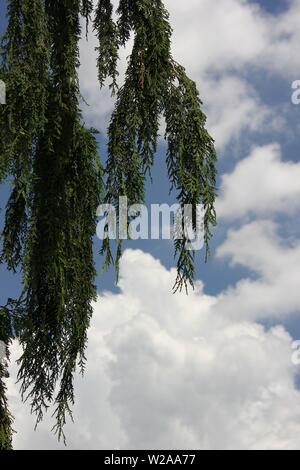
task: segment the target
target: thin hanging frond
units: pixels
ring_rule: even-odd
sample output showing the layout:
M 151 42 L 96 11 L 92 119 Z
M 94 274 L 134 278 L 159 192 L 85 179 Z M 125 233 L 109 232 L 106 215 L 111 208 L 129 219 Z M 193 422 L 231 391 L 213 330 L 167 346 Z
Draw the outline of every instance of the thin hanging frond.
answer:
M 112 82 L 110 85 L 113 95 L 117 89 L 117 79 L 118 75 L 117 64 L 119 56 L 118 51 L 120 43 L 119 38 L 118 29 L 112 17 L 113 11 L 113 6 L 110 0 L 99 0 L 95 13 L 94 26 L 98 39 L 99 45 L 96 49 L 98 53 L 97 68 L 98 66 L 98 79 L 101 87 L 103 87 L 107 78 L 111 78 Z
M 8 370 L 9 358 L 9 347 L 11 343 L 12 333 L 11 319 L 9 310 L 5 308 L 1 308 L 0 311 L 0 450 L 11 450 L 12 446 L 13 428 L 12 430 L 13 418 L 9 410 L 6 394 L 7 390 L 5 381 L 9 376 Z
M 214 207 L 216 191 L 216 154 L 213 140 L 205 128 L 206 117 L 200 108 L 202 104 L 195 83 L 188 78 L 183 67 L 173 62 L 173 73 L 170 78 L 168 92 L 165 96 L 164 104 L 166 125 L 166 140 L 168 145 L 167 158 L 168 172 L 172 187 L 177 193 L 177 199 L 183 212 L 185 206 L 192 206 L 192 212 L 190 224 L 195 234 L 202 228 L 197 226 L 197 207 L 202 206 L 204 211 L 203 222 L 203 229 L 206 254 L 206 260 L 209 253 L 209 241 L 211 237 L 211 228 L 216 225 L 216 215 Z M 184 228 L 184 217 L 181 218 L 183 238 L 175 240 L 175 254 L 177 258 L 177 269 L 178 273 L 175 285 L 175 291 L 184 287 L 187 289 L 188 283 L 193 287 L 195 251 L 186 247 L 189 243 Z
M 8 5 L 8 11 L 9 19 L 8 28 L 2 42 L 2 53 L 1 78 L 6 86 L 6 106 L 1 106 L 0 115 L 1 122 L 0 131 L 0 161 L 5 161 L 6 172 L 12 175 L 12 190 L 7 206 L 3 238 L 3 245 L 2 258 L 7 264 L 9 269 L 15 270 L 22 261 L 22 250 L 26 234 L 28 218 L 28 202 L 30 183 L 32 175 L 32 163 L 36 144 L 45 124 L 45 113 L 47 94 L 46 88 L 48 63 L 47 40 L 45 29 L 45 19 L 43 1 L 39 0 L 9 0 Z
M 63 438 L 63 426 L 74 402 L 73 378 L 76 368 L 84 370 L 87 333 L 92 313 L 92 302 L 96 297 L 94 279 L 96 275 L 93 258 L 93 238 L 96 226 L 96 213 L 100 200 L 102 188 L 102 171 L 98 158 L 97 145 L 94 133 L 83 126 L 78 103 L 79 99 L 78 70 L 79 62 L 78 43 L 81 35 L 80 18 L 82 12 L 88 19 L 92 11 L 92 3 L 70 0 L 52 0 L 31 2 L 24 0 L 19 2 L 11 1 L 8 12 L 10 16 L 9 27 L 6 34 L 3 68 L 8 88 L 8 104 L 1 119 L 1 133 L 8 131 L 3 149 L 9 155 L 10 171 L 14 177 L 12 192 L 6 213 L 6 224 L 4 229 L 3 258 L 11 269 L 22 266 L 24 289 L 22 297 L 16 305 L 14 315 L 18 311 L 18 336 L 24 351 L 20 360 L 19 378 L 23 398 L 29 400 L 39 423 L 50 404 L 55 404 L 55 430 Z
M 85 359 L 84 353 L 87 340 L 87 331 L 92 313 L 91 303 L 96 297 L 96 289 L 94 285 L 95 271 L 93 259 L 92 240 L 96 225 L 96 212 L 101 197 L 101 170 L 98 160 L 96 139 L 93 134 L 82 126 L 78 102 L 79 93 L 77 72 L 78 64 L 78 42 L 81 32 L 79 23 L 80 3 L 69 0 L 47 0 L 46 5 L 47 20 L 52 41 L 51 72 L 45 130 L 37 146 L 33 174 L 32 201 L 30 229 L 26 242 L 26 255 L 24 259 L 25 290 L 23 318 L 20 334 L 20 341 L 24 349 L 20 362 L 19 380 L 21 381 L 23 397 L 29 399 L 39 422 L 48 406 L 54 398 L 56 406 L 55 416 L 56 420 L 55 430 L 61 438 L 67 414 L 71 414 L 71 406 L 74 402 L 73 377 L 77 364 L 83 371 Z M 56 385 L 60 387 L 55 399 Z
M 90 23 L 93 11 L 93 0 L 82 0 L 81 7 L 81 15 L 85 18 L 86 22 L 86 36 L 88 36 L 88 32 L 89 24 Z
M 207 253 L 209 253 L 208 243 L 211 236 L 211 228 L 217 223 L 214 205 L 216 193 L 216 155 L 213 140 L 205 128 L 206 118 L 201 108 L 202 104 L 195 83 L 187 77 L 185 70 L 173 60 L 171 52 L 171 36 L 172 32 L 169 22 L 169 16 L 161 0 L 120 0 L 117 12 L 119 18 L 114 24 L 113 37 L 110 30 L 101 27 L 101 21 L 95 23 L 100 43 L 98 60 L 100 82 L 103 86 L 103 78 L 112 74 L 109 65 L 109 51 L 106 45 L 111 44 L 114 36 L 120 39 L 114 43 L 116 58 L 118 47 L 125 44 L 132 33 L 134 37 L 134 42 L 123 86 L 119 90 L 108 133 L 109 139 L 108 147 L 106 201 L 114 205 L 119 214 L 119 196 L 126 196 L 130 205 L 143 203 L 145 199 L 145 181 L 147 173 L 151 174 L 154 158 L 156 152 L 160 120 L 163 115 L 166 119 L 167 163 L 171 185 L 177 192 L 177 199 L 182 209 L 187 205 L 193 205 L 192 224 L 193 231 L 197 233 L 196 220 L 197 206 L 202 205 L 204 209 L 204 236 Z M 174 287 L 175 291 L 193 284 L 195 268 L 195 252 L 188 247 L 188 239 L 184 235 L 181 239 L 175 240 L 175 254 L 177 258 L 178 276 Z M 109 238 L 105 238 L 101 252 L 105 257 L 104 267 L 108 267 L 113 261 Z M 107 22 L 112 22 L 113 11 L 111 2 L 99 0 L 99 8 L 106 4 Z M 117 246 L 116 268 L 118 267 L 122 249 L 122 240 L 118 239 Z

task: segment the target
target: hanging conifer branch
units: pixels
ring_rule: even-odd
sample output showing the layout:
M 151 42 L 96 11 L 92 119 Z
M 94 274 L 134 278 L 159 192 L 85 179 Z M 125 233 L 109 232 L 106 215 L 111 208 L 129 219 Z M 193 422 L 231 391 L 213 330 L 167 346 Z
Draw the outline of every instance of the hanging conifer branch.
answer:
M 109 131 L 108 159 L 106 170 L 108 176 L 107 183 L 107 202 L 115 205 L 119 215 L 119 196 L 126 196 L 130 205 L 143 203 L 145 198 L 144 190 L 146 173 L 151 171 L 157 146 L 157 142 L 160 116 L 162 112 L 162 95 L 167 86 L 168 79 L 170 72 L 170 47 L 171 29 L 168 22 L 168 15 L 161 1 L 152 2 L 146 1 L 120 2 L 118 12 L 120 16 L 118 26 L 120 33 L 120 44 L 124 44 L 129 37 L 132 29 L 135 33 L 134 45 L 126 74 L 125 83 L 118 93 L 116 106 L 112 116 Z M 109 238 L 105 238 L 101 252 L 106 256 L 104 267 L 108 266 L 112 260 Z M 122 241 L 118 240 L 116 266 L 118 275 L 119 260 L 122 252 Z
M 22 259 L 22 249 L 26 235 L 28 214 L 28 202 L 33 156 L 36 144 L 45 122 L 47 67 L 47 55 L 44 8 L 42 0 L 11 0 L 8 4 L 9 25 L 2 44 L 3 53 L 2 58 L 1 77 L 6 85 L 7 99 L 7 104 L 1 107 L 0 154 L 0 160 L 5 161 L 7 169 L 13 178 L 11 195 L 7 207 L 5 224 L 3 234 L 3 246 L 2 257 L 6 262 L 9 268 L 15 271 Z
M 82 0 L 81 11 L 81 15 L 85 18 L 86 22 L 86 37 L 88 34 L 88 30 L 89 24 L 93 10 L 93 0 Z
M 42 419 L 44 411 L 53 400 L 56 386 L 59 382 L 59 390 L 55 400 L 56 431 L 59 437 L 64 437 L 62 430 L 66 420 L 66 413 L 71 414 L 71 406 L 74 402 L 73 375 L 78 364 L 83 372 L 85 359 L 84 353 L 87 340 L 87 331 L 92 313 L 91 302 L 97 297 L 94 282 L 95 272 L 92 249 L 92 238 L 95 232 L 97 208 L 100 202 L 101 188 L 101 171 L 98 162 L 96 141 L 92 133 L 82 127 L 78 103 L 79 90 L 77 78 L 80 2 L 72 0 L 47 0 L 46 5 L 47 20 L 52 42 L 51 73 L 45 131 L 38 144 L 35 158 L 30 231 L 26 243 L 26 255 L 24 263 L 25 287 L 23 322 L 20 333 L 20 340 L 24 350 L 20 363 L 19 378 L 22 384 L 22 395 L 31 401 L 33 412 L 37 413 L 38 422 Z
M 13 431 L 12 426 L 13 422 L 13 418 L 9 410 L 6 395 L 6 390 L 5 379 L 9 376 L 8 372 L 9 354 L 9 346 L 11 342 L 12 332 L 10 313 L 8 309 L 2 308 L 0 311 L 0 379 L 0 450 L 12 450 L 12 441 Z
M 143 203 L 145 198 L 144 186 L 146 174 L 151 172 L 156 151 L 160 118 L 164 115 L 167 127 L 166 140 L 168 145 L 167 158 L 167 165 L 172 188 L 177 191 L 177 198 L 182 210 L 185 205 L 193 205 L 192 227 L 196 233 L 196 217 L 197 205 L 203 204 L 204 210 L 204 234 L 207 258 L 209 251 L 208 243 L 211 236 L 211 227 L 216 224 L 216 215 L 214 209 L 216 177 L 216 154 L 213 141 L 205 128 L 206 118 L 201 109 L 201 103 L 195 83 L 188 78 L 183 67 L 174 62 L 171 52 L 171 28 L 169 24 L 169 16 L 161 0 L 120 0 L 117 12 L 119 16 L 117 23 L 113 23 L 113 9 L 110 0 L 100 0 L 98 4 L 99 13 L 105 6 L 108 17 L 106 21 L 114 25 L 109 31 L 102 29 L 99 21 L 95 21 L 95 29 L 99 30 L 98 37 L 100 42 L 98 63 L 100 82 L 102 87 L 104 77 L 110 76 L 114 79 L 115 63 L 111 66 L 107 44 L 111 44 L 118 30 L 119 42 L 114 41 L 115 48 L 125 45 L 132 31 L 134 35 L 134 43 L 124 83 L 117 96 L 117 100 L 109 128 L 108 160 L 106 170 L 107 176 L 107 202 L 113 204 L 119 214 L 119 196 L 126 196 L 130 205 Z M 195 253 L 187 248 L 188 239 L 184 236 L 182 240 L 175 240 L 175 254 L 177 258 L 178 276 L 174 287 L 175 291 L 193 284 Z M 104 267 L 109 266 L 113 261 L 109 238 L 105 238 L 101 252 L 105 257 Z M 122 251 L 122 241 L 118 240 L 116 263 L 117 272 Z M 116 50 L 113 57 L 117 57 Z
M 7 133 L 2 152 L 10 151 L 10 171 L 15 177 L 12 193 L 6 214 L 6 225 L 4 231 L 3 258 L 13 270 L 20 264 L 23 271 L 24 290 L 21 298 L 14 308 L 13 316 L 18 311 L 18 335 L 24 352 L 20 360 L 19 378 L 23 398 L 29 400 L 39 423 L 50 404 L 55 402 L 55 430 L 60 438 L 64 437 L 63 428 L 74 401 L 73 376 L 77 365 L 83 373 L 88 329 L 92 312 L 91 302 L 96 299 L 95 276 L 92 243 L 96 225 L 96 211 L 100 202 L 102 170 L 98 158 L 95 136 L 82 125 L 80 111 L 78 106 L 79 92 L 77 70 L 79 65 L 78 42 L 81 35 L 80 12 L 89 19 L 92 3 L 71 0 L 21 1 L 12 0 L 8 5 L 10 18 L 5 40 L 5 51 L 3 65 L 4 79 L 8 86 L 8 106 L 3 108 L 1 119 L 1 134 Z M 47 36 L 47 49 L 42 41 Z M 33 2 L 36 14 L 32 14 Z
M 117 26 L 112 19 L 113 7 L 110 0 L 100 0 L 96 9 L 94 23 L 94 29 L 96 32 L 99 43 L 99 45 L 96 49 L 98 52 L 98 60 L 97 64 L 98 70 L 98 79 L 101 87 L 103 87 L 107 78 L 111 78 L 113 82 L 109 85 L 114 95 L 117 89 L 117 82 L 118 72 L 117 68 L 119 44 L 120 44 Z
M 174 62 L 172 74 L 169 81 L 168 93 L 165 94 L 164 103 L 166 126 L 166 133 L 165 137 L 168 144 L 167 159 L 168 172 L 172 187 L 177 193 L 177 198 L 182 210 L 189 204 L 192 208 L 192 219 L 190 223 L 194 233 L 199 233 L 199 227 L 197 227 L 197 207 L 202 206 L 204 210 L 203 224 L 206 259 L 209 254 L 209 241 L 211 237 L 211 227 L 216 226 L 216 215 L 214 207 L 216 180 L 216 154 L 213 140 L 205 128 L 206 117 L 201 110 L 201 102 L 195 83 L 188 78 L 183 67 Z M 182 226 L 183 238 L 175 240 L 175 253 L 178 258 L 177 263 L 177 279 L 174 287 L 175 291 L 184 287 L 193 286 L 195 251 L 186 249 L 188 241 L 184 228 Z M 186 222 L 182 216 L 182 223 Z

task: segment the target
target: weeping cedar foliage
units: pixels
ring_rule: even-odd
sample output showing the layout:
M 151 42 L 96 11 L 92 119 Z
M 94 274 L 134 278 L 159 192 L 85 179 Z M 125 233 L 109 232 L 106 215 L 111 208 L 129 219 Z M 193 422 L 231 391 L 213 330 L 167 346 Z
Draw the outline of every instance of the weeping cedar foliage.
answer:
M 0 450 L 12 450 L 12 437 L 13 433 L 12 428 L 13 419 L 8 408 L 8 405 L 6 395 L 6 389 L 5 380 L 8 376 L 9 346 L 11 342 L 12 333 L 12 329 L 9 311 L 5 309 L 1 309 L 0 312 L 0 384 Z
M 175 253 L 178 273 L 174 288 L 175 291 L 193 285 L 195 252 L 187 249 L 187 236 L 184 226 L 183 206 L 189 205 L 193 207 L 191 224 L 194 231 L 198 230 L 196 213 L 198 204 L 204 206 L 204 218 L 203 222 L 205 242 L 208 256 L 208 243 L 211 237 L 211 227 L 216 224 L 216 216 L 214 208 L 216 177 L 216 154 L 213 140 L 205 128 L 206 118 L 201 109 L 201 103 L 195 83 L 188 78 L 183 67 L 175 62 L 171 53 L 171 30 L 168 14 L 161 0 L 119 0 L 118 21 L 113 21 L 113 8 L 110 0 L 99 0 L 94 25 L 98 33 L 99 45 L 98 73 L 101 86 L 110 76 L 112 91 L 116 86 L 118 49 L 125 45 L 133 32 L 134 43 L 123 87 L 118 91 L 116 105 L 109 128 L 108 159 L 106 171 L 107 175 L 106 201 L 119 208 L 119 195 L 127 196 L 129 205 L 144 203 L 145 196 L 145 180 L 152 167 L 157 147 L 160 119 L 163 114 L 166 120 L 167 164 L 171 187 L 177 194 L 177 199 L 182 209 L 181 221 L 183 237 L 175 241 Z M 105 267 L 114 262 L 108 236 L 103 242 L 102 253 L 106 256 Z M 118 243 L 116 262 L 117 273 L 122 250 L 122 239 Z
M 21 0 L 8 2 L 9 24 L 3 45 L 4 55 L 2 75 L 7 87 L 7 107 L 3 107 L 1 119 L 1 160 L 7 163 L 6 172 L 13 175 L 12 190 L 6 213 L 2 257 L 10 269 L 22 268 L 24 289 L 18 304 L 18 323 L 17 334 L 23 349 L 20 365 L 19 378 L 23 398 L 28 398 L 39 423 L 50 402 L 55 402 L 56 430 L 60 438 L 66 417 L 74 400 L 73 391 L 73 375 L 78 363 L 83 372 L 88 328 L 92 311 L 91 303 L 96 296 L 92 241 L 96 225 L 96 211 L 100 201 L 102 185 L 102 172 L 98 159 L 95 136 L 82 125 L 78 104 L 79 92 L 77 72 L 78 66 L 78 43 L 81 33 L 79 12 L 90 13 L 91 3 L 71 0 Z
M 196 205 L 204 205 L 204 226 L 207 251 L 212 227 L 216 222 L 215 210 L 216 156 L 213 140 L 205 129 L 206 119 L 195 83 L 188 78 L 183 67 L 175 62 L 171 53 L 171 30 L 168 14 L 161 0 L 119 0 L 116 20 L 111 0 L 99 0 L 96 6 L 93 26 L 98 38 L 98 75 L 101 88 L 109 78 L 112 92 L 117 94 L 115 107 L 109 128 L 108 156 L 106 170 L 106 188 L 102 198 L 102 169 L 98 160 L 95 136 L 82 123 L 79 105 L 78 67 L 79 63 L 78 42 L 81 35 L 80 16 L 85 16 L 87 28 L 94 8 L 90 0 L 9 0 L 8 5 L 9 24 L 2 46 L 1 78 L 7 85 L 7 105 L 0 108 L 0 179 L 12 174 L 11 195 L 7 206 L 3 238 L 2 260 L 12 270 L 22 269 L 24 289 L 20 299 L 2 311 L 13 325 L 8 336 L 3 335 L 7 348 L 13 335 L 18 337 L 23 348 L 19 374 L 22 396 L 29 399 L 39 423 L 50 404 L 55 403 L 55 430 L 60 438 L 64 437 L 63 428 L 74 401 L 73 378 L 77 366 L 84 371 L 87 333 L 92 313 L 91 302 L 96 296 L 92 243 L 96 222 L 96 210 L 100 201 L 119 206 L 119 196 L 127 196 L 129 205 L 143 203 L 145 198 L 145 180 L 151 172 L 157 147 L 160 119 L 163 115 L 166 122 L 167 164 L 170 181 L 181 207 L 187 204 L 193 205 L 192 228 L 197 230 Z M 193 284 L 195 253 L 187 248 L 187 239 L 175 240 L 178 274 L 174 288 L 178 290 Z M 0 389 L 1 408 L 0 423 L 4 446 L 11 448 L 12 419 L 7 408 L 4 384 Z M 119 49 L 127 43 L 132 34 L 134 42 L 123 87 L 119 89 L 117 83 Z M 115 262 L 117 273 L 122 252 L 122 241 L 118 239 L 116 260 L 114 260 L 108 236 L 102 246 L 106 267 Z M 184 226 L 183 215 L 179 223 Z

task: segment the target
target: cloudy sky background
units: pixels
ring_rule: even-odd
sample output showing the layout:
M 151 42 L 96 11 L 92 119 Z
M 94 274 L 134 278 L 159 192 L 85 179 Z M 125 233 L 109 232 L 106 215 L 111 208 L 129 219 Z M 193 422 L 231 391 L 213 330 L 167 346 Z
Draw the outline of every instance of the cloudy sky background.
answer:
M 300 339 L 300 232 L 299 228 L 300 210 L 300 107 L 291 103 L 291 83 L 300 78 L 300 0 L 253 0 L 166 0 L 174 30 L 174 56 L 197 82 L 207 112 L 209 129 L 215 138 L 219 156 L 219 191 L 218 210 L 219 224 L 215 232 L 212 258 L 206 266 L 201 255 L 198 262 L 196 290 L 187 297 L 183 294 L 171 295 L 175 275 L 171 243 L 164 241 L 128 243 L 122 262 L 119 287 L 114 286 L 113 272 L 98 277 L 99 295 L 90 332 L 87 373 L 84 379 L 78 378 L 76 385 L 75 423 L 66 427 L 69 449 L 177 449 L 299 449 L 300 415 L 299 368 L 291 361 L 293 340 Z M 101 130 L 99 148 L 105 161 L 105 134 L 113 103 L 107 90 L 99 91 L 96 79 L 94 39 L 91 34 L 88 42 L 82 41 L 80 78 L 83 95 L 90 106 L 83 109 L 86 122 Z M 16 367 L 12 364 L 9 384 L 9 397 L 17 432 L 14 442 L 16 449 L 63 448 L 52 435 L 50 417 L 34 432 L 34 421 L 27 406 L 21 403 L 15 383 Z M 149 185 L 148 202 L 161 203 L 171 201 L 164 162 L 165 148 L 162 142 L 158 153 L 153 185 Z M 1 267 L 1 298 L 19 289 L 18 278 L 13 279 Z M 96 265 L 100 271 L 99 242 L 95 241 Z M 122 53 L 121 70 L 125 69 L 129 49 Z M 7 186 L 1 189 L 2 207 L 7 194 Z M 12 359 L 18 358 L 19 352 L 15 344 Z M 1 16 L 6 4 L 1 0 Z

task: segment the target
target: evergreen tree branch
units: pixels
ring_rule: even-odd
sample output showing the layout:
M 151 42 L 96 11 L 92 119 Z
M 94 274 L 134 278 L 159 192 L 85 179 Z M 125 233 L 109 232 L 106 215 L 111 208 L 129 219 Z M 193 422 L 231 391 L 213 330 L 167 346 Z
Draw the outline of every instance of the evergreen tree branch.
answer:
M 10 354 L 9 351 L 9 347 L 11 343 L 12 333 L 11 319 L 9 310 L 6 308 L 0 308 L 0 338 L 2 349 L 1 347 L 0 366 L 0 450 L 12 450 L 12 440 L 14 432 L 12 428 L 13 422 L 13 417 L 10 412 L 8 406 L 8 401 L 6 396 L 7 390 L 5 380 L 9 377 L 8 368 Z
M 183 67 L 174 61 L 171 52 L 171 30 L 168 14 L 161 0 L 120 0 L 117 12 L 119 18 L 115 24 L 118 29 L 119 43 L 115 43 L 116 48 L 126 43 L 132 32 L 134 36 L 134 43 L 127 70 L 124 84 L 118 92 L 116 103 L 108 131 L 109 141 L 106 171 L 107 177 L 106 186 L 107 192 L 106 201 L 114 205 L 118 215 L 119 211 L 119 196 L 126 196 L 129 205 L 143 203 L 145 199 L 145 181 L 147 173 L 151 176 L 151 172 L 157 147 L 159 125 L 161 117 L 165 117 L 167 129 L 165 137 L 168 145 L 167 158 L 168 171 L 172 189 L 176 189 L 178 201 L 182 209 L 187 205 L 192 205 L 193 209 L 191 224 L 195 233 L 199 232 L 196 222 L 197 206 L 202 205 L 204 209 L 203 227 L 206 250 L 206 261 L 209 254 L 209 241 L 212 235 L 212 228 L 216 223 L 216 215 L 214 207 L 216 192 L 216 154 L 213 140 L 206 129 L 206 119 L 195 83 L 189 79 Z M 175 240 L 175 252 L 178 274 L 174 287 L 174 291 L 193 284 L 195 269 L 195 251 L 188 249 L 188 238 L 184 235 L 182 239 Z M 101 252 L 105 257 L 104 267 L 106 268 L 114 262 L 110 245 L 110 241 L 107 237 L 103 243 Z M 100 29 L 100 44 L 110 44 L 113 37 L 108 30 Z M 99 56 L 98 63 L 107 65 L 102 70 L 108 71 L 107 49 L 99 47 Z M 116 262 L 117 272 L 122 251 L 122 241 L 118 240 Z M 108 0 L 109 10 L 109 19 L 113 15 L 112 4 Z M 99 22 L 94 25 L 100 28 Z M 184 229 L 183 218 L 181 224 Z

